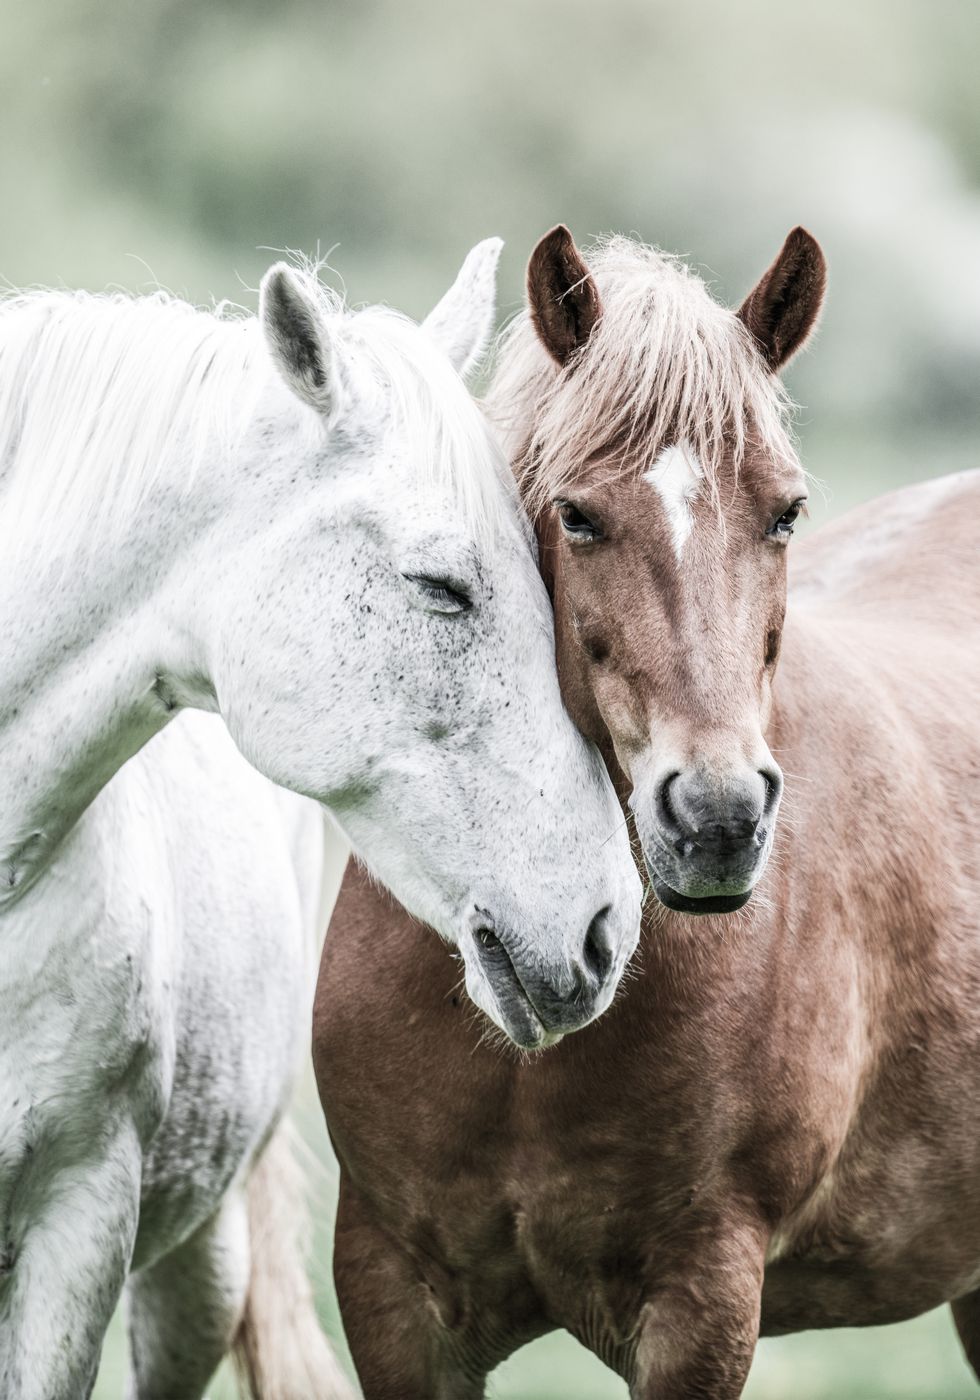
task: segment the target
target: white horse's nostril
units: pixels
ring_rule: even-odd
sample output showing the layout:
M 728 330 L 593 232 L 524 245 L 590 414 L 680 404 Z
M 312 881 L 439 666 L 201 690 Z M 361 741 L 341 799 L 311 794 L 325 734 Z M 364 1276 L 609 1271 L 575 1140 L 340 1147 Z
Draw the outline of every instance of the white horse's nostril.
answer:
M 594 984 L 601 987 L 608 978 L 614 959 L 614 951 L 611 945 L 609 926 L 610 906 L 605 906 L 593 917 L 588 928 L 583 946 L 583 962 L 590 981 Z

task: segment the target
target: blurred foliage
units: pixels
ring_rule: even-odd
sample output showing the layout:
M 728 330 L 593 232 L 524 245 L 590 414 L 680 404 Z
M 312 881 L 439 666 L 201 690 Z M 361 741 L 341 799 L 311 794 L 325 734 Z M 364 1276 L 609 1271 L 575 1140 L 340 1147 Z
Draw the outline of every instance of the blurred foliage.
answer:
M 0 0 L 0 117 L 5 203 L 0 229 L 0 274 L 15 283 L 168 285 L 198 300 L 212 294 L 246 300 L 275 248 L 331 251 L 354 300 L 388 300 L 419 316 L 437 298 L 469 244 L 492 232 L 506 237 L 501 309 L 519 305 L 524 258 L 538 235 L 560 218 L 582 239 L 613 228 L 692 254 L 728 299 L 736 300 L 771 258 L 789 227 L 803 221 L 824 241 L 832 267 L 831 293 L 821 339 L 790 377 L 808 410 L 800 424 L 809 464 L 846 503 L 896 482 L 967 463 L 980 412 L 980 199 L 979 7 L 974 0 L 827 0 L 820 8 L 779 1 L 664 0 L 500 0 L 492 7 L 428 0 L 132 0 Z
M 387 300 L 418 316 L 440 295 L 469 245 L 492 232 L 507 238 L 501 289 L 502 315 L 519 306 L 524 263 L 535 238 L 560 218 L 583 240 L 607 230 L 623 230 L 692 256 L 725 299 L 736 301 L 770 260 L 790 226 L 803 221 L 822 239 L 832 265 L 829 303 L 817 346 L 790 371 L 806 464 L 831 487 L 833 510 L 907 480 L 972 465 L 980 413 L 980 84 L 980 6 L 973 0 L 824 0 L 822 6 L 716 0 L 497 0 L 493 6 L 438 0 L 128 0 L 0 0 L 0 276 L 15 284 L 169 286 L 195 300 L 224 296 L 247 303 L 273 249 L 329 250 L 354 300 Z M 763 1345 L 748 1393 L 763 1397 L 953 1397 L 973 1390 L 944 1319 L 928 1318 L 887 1335 L 795 1339 Z M 534 1400 L 622 1395 L 623 1388 L 571 1343 L 547 1340 L 504 1368 L 497 1394 Z M 119 1394 L 119 1331 L 114 1332 L 98 1399 Z

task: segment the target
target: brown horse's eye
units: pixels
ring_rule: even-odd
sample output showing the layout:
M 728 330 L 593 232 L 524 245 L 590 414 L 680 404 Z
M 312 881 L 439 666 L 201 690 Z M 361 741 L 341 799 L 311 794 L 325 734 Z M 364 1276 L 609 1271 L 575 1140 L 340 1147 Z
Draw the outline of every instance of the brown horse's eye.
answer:
M 773 523 L 767 531 L 768 535 L 778 538 L 787 538 L 792 535 L 795 523 L 804 507 L 806 498 L 800 498 L 792 503 Z
M 600 528 L 572 503 L 566 500 L 558 500 L 556 504 L 563 529 L 566 535 L 581 541 L 594 541 L 602 537 Z

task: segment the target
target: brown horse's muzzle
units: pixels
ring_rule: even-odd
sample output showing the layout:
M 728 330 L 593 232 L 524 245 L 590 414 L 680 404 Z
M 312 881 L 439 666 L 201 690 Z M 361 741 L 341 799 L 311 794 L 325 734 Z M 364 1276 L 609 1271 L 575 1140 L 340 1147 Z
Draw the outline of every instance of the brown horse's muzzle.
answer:
M 732 912 L 747 902 L 768 858 L 784 780 L 772 759 L 756 769 L 748 765 L 721 773 L 699 765 L 664 772 L 655 782 L 653 800 L 644 802 L 635 790 L 631 802 L 651 883 L 659 900 L 675 911 L 697 914 Z

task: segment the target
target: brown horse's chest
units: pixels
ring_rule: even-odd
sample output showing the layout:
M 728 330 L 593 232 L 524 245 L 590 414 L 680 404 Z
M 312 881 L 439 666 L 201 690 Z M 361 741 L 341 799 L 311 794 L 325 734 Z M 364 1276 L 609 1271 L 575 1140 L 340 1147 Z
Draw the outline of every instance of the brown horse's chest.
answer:
M 731 1229 L 733 1202 L 747 1203 L 772 1229 L 761 1320 L 764 1332 L 889 1320 L 923 1310 L 980 1284 L 980 1017 L 973 998 L 944 996 L 941 1011 L 922 1011 L 927 969 L 909 975 L 918 1011 L 901 1019 L 868 1084 L 856 980 L 838 941 L 809 956 L 821 993 L 808 1010 L 797 995 L 766 999 L 741 976 L 746 1012 L 728 995 L 718 1022 L 704 976 L 689 981 L 707 989 L 702 1003 L 673 980 L 667 1005 L 655 988 L 665 980 L 648 949 L 644 974 L 601 1021 L 525 1063 L 507 1048 L 481 1043 L 484 1029 L 458 991 L 455 968 L 442 947 L 389 910 L 385 946 L 367 976 L 368 949 L 352 938 L 325 961 L 318 1012 L 317 1071 L 344 1170 L 388 1239 L 408 1258 L 440 1328 L 454 1335 L 493 1336 L 490 1360 L 551 1327 L 566 1327 L 618 1370 L 625 1371 L 642 1304 L 670 1279 L 696 1277 L 705 1249 Z M 855 1113 L 855 1086 L 864 1080 L 862 1107 Z M 359 902 L 382 897 L 361 888 Z
M 441 1333 L 481 1338 L 490 1331 L 501 1357 L 553 1327 L 564 1327 L 615 1369 L 627 1373 L 638 1318 L 663 1254 L 661 1241 L 672 1235 L 678 1250 L 677 1215 L 692 1211 L 700 1189 L 692 1177 L 664 1192 L 660 1137 L 653 1123 L 636 1122 L 624 1109 L 613 1129 L 613 1113 L 598 1124 L 585 1101 L 574 1104 L 583 1126 L 577 1133 L 565 1116 L 572 1105 L 547 1093 L 496 1096 L 487 1087 L 468 1113 L 446 1103 L 440 1135 L 425 1131 L 399 1140 L 397 1178 L 361 1138 L 344 1155 L 346 1170 L 369 1198 L 378 1223 L 411 1260 L 413 1273 L 424 1287 Z M 488 1134 L 487 1109 L 501 1114 Z M 524 1116 L 532 1112 L 536 1126 L 531 1131 Z M 565 1128 L 556 1129 L 556 1116 L 565 1118 Z
M 743 1173 L 736 1125 L 725 1122 L 718 1098 L 709 1119 L 680 1123 L 665 1111 L 655 1075 L 648 1080 L 646 1112 L 638 1111 L 638 1070 L 605 1074 L 602 1101 L 587 1073 L 550 1077 L 546 1058 L 529 1066 L 499 1064 L 494 1088 L 486 1084 L 467 1114 L 447 1102 L 439 1132 L 403 1143 L 400 1201 L 377 1201 L 386 1226 L 404 1242 L 438 1302 L 438 1317 L 450 1329 L 492 1318 L 496 1336 L 509 1338 L 508 1350 L 550 1327 L 565 1327 L 617 1370 L 628 1370 L 631 1343 L 644 1302 L 664 1279 L 694 1272 L 704 1244 L 727 1230 L 732 1198 L 747 1189 L 762 1199 L 768 1178 L 784 1179 L 815 1151 L 813 1141 L 776 1140 L 760 1146 L 748 1177 Z M 857 1128 L 840 1163 L 826 1174 L 804 1204 L 775 1225 L 763 1298 L 762 1332 L 891 1321 L 921 1312 L 980 1284 L 980 1122 L 964 1121 L 958 1140 L 930 1140 L 926 1123 L 885 1134 L 873 1115 Z M 934 1112 L 950 1118 L 954 1105 L 938 1102 L 932 1085 Z M 487 1109 L 497 1115 L 488 1132 Z

